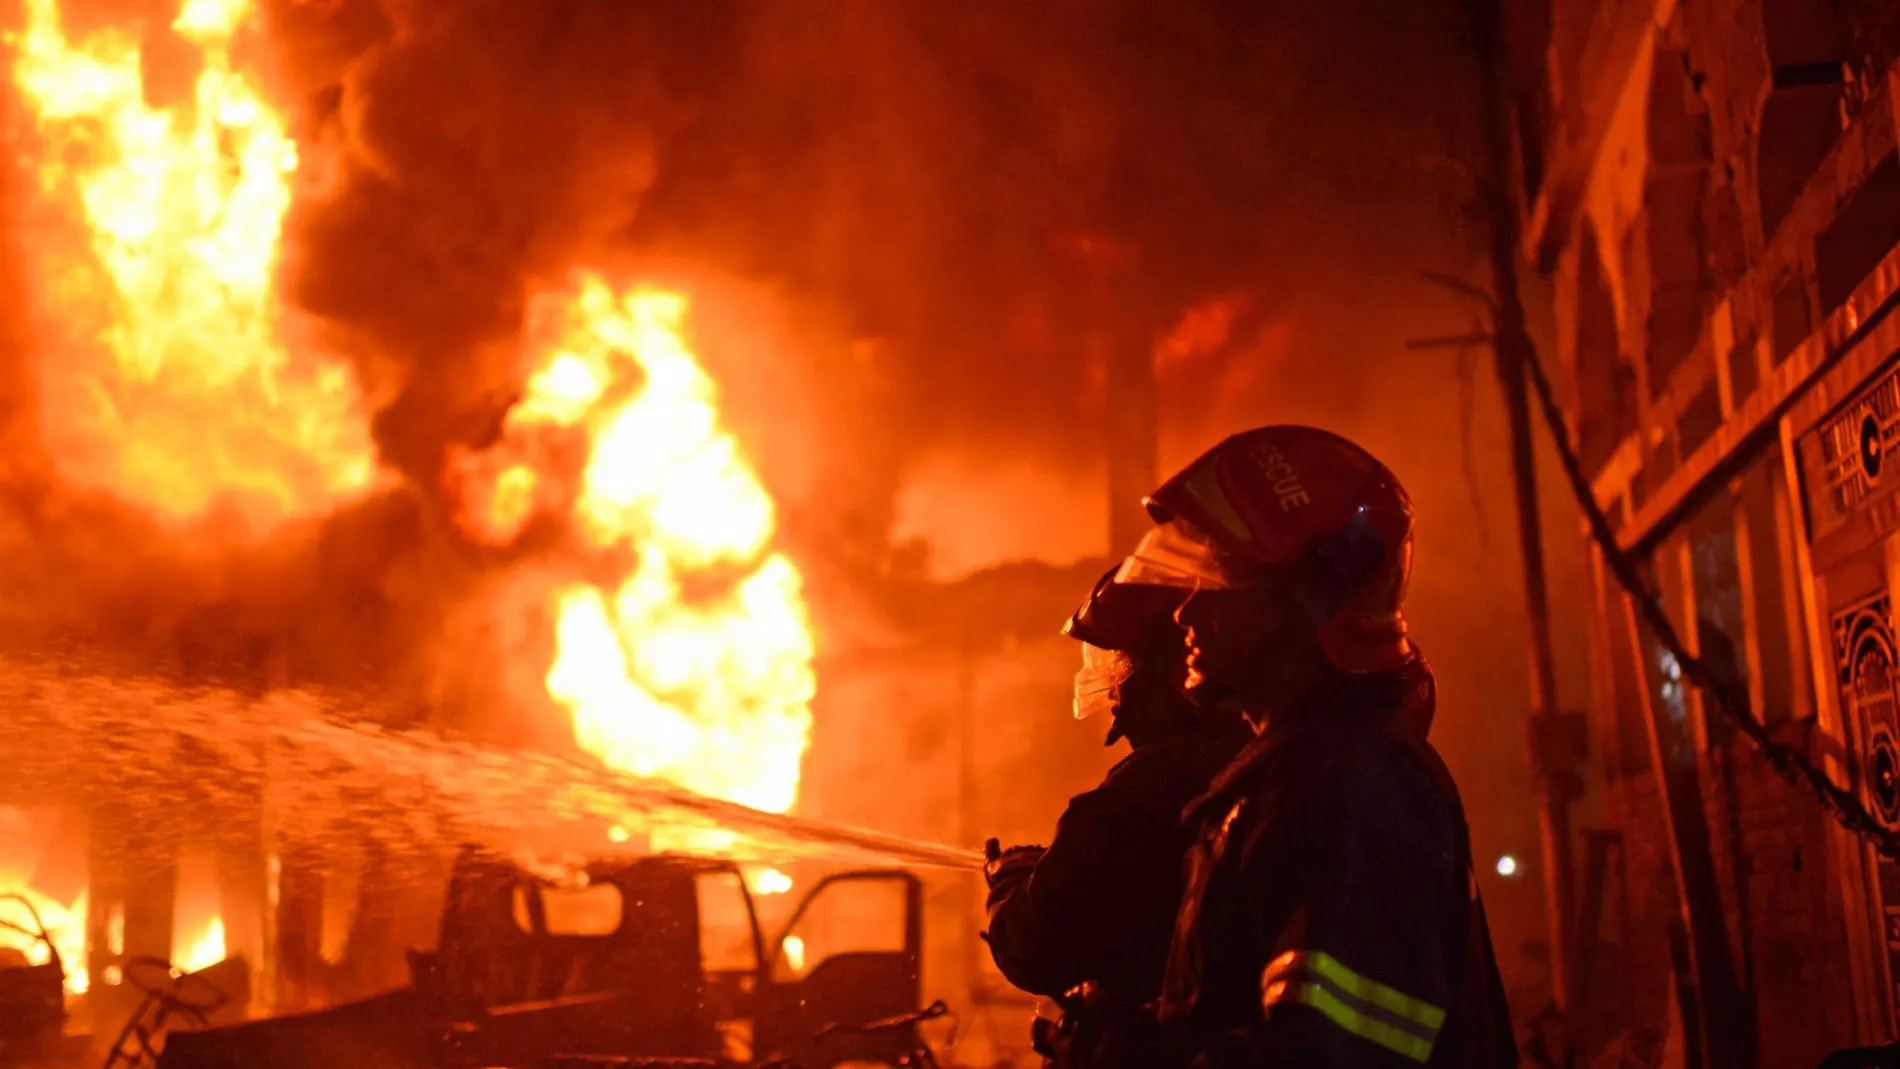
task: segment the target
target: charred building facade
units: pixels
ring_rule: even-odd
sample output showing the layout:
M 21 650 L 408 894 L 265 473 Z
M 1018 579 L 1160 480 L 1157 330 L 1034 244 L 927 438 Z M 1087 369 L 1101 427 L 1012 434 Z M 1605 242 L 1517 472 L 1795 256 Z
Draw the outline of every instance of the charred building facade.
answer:
M 1705 4 L 1557 1 L 1514 9 L 1528 258 L 1555 284 L 1555 358 L 1577 449 L 1624 550 L 1635 554 L 1692 654 L 1740 685 L 1757 720 L 1855 794 L 1882 823 L 1900 826 L 1900 702 L 1893 670 L 1900 515 L 1884 460 L 1900 436 L 1900 151 L 1900 7 L 1872 0 L 1718 0 Z M 1573 917 L 1572 1010 L 1589 1042 L 1672 1046 L 1693 1065 L 1807 1065 L 1837 1046 L 1887 1041 L 1900 1032 L 1900 868 L 1836 825 L 1807 792 L 1776 775 L 1646 628 L 1592 542 L 1594 693 L 1591 742 L 1606 826 L 1583 842 Z

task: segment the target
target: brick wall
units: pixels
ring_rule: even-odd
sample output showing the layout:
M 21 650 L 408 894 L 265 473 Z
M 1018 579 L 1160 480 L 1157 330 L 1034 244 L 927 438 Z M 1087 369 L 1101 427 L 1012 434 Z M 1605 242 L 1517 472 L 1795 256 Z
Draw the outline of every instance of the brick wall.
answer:
M 1812 1066 L 1828 1051 L 1853 1043 L 1850 979 L 1841 901 L 1828 852 L 1826 817 L 1804 792 L 1780 779 L 1741 741 L 1702 756 L 1701 787 L 1731 951 L 1756 1007 L 1762 1067 Z M 1673 992 L 1667 930 L 1679 910 L 1654 776 L 1644 775 L 1615 782 L 1606 789 L 1606 815 L 1623 834 L 1627 868 L 1624 888 L 1610 884 L 1603 936 L 1616 945 L 1610 952 L 1622 990 L 1606 992 L 1600 1004 L 1627 1024 L 1662 1028 Z M 1622 930 L 1617 897 L 1628 893 L 1627 937 Z
M 1597 985 L 1596 1011 L 1606 1023 L 1604 1039 L 1623 1028 L 1666 1028 L 1673 981 L 1668 946 L 1668 926 L 1676 912 L 1667 841 L 1653 776 L 1645 774 L 1617 781 L 1606 789 L 1605 813 L 1611 826 L 1623 833 L 1623 863 L 1620 881 L 1615 871 L 1607 885 L 1601 934 L 1606 950 L 1605 979 Z
M 1746 743 L 1737 741 L 1704 762 L 1705 799 L 1738 962 L 1758 1007 L 1762 1066 L 1813 1065 L 1829 1050 L 1852 1043 L 1851 985 L 1842 905 L 1829 851 L 1826 816 L 1806 792 L 1777 776 Z
M 1637 376 L 1647 386 L 1640 428 L 1617 444 L 1635 444 L 1641 463 L 1625 501 L 1636 507 L 1680 461 L 1676 451 L 1708 436 L 1708 394 L 1725 368 L 1733 403 L 1744 401 L 1866 269 L 1867 258 L 1893 247 L 1887 220 L 1900 217 L 1900 197 L 1870 179 L 1893 145 L 1892 118 L 1881 110 L 1900 48 L 1900 6 L 1889 0 L 1716 0 L 1675 6 L 1673 19 L 1654 37 L 1650 63 L 1637 63 L 1633 91 L 1645 93 L 1642 124 L 1624 121 L 1634 111 L 1609 95 L 1581 98 L 1589 79 L 1568 58 L 1594 17 L 1614 18 L 1619 5 L 1562 0 L 1554 6 L 1550 75 L 1558 109 L 1599 109 L 1615 120 L 1596 163 L 1583 226 L 1556 279 L 1557 351 L 1577 365 L 1581 429 L 1614 425 L 1617 375 Z M 1826 818 L 1804 791 L 1777 778 L 1742 741 L 1699 755 L 1698 776 L 1722 918 L 1741 983 L 1757 1010 L 1761 1067 L 1813 1066 L 1826 1051 L 1854 1040 L 1844 906 Z M 1603 790 L 1604 820 L 1623 833 L 1624 871 L 1612 874 L 1599 935 L 1607 948 L 1589 1008 L 1614 1031 L 1631 1026 L 1665 1027 L 1673 994 L 1670 937 L 1680 913 L 1657 779 L 1649 773 L 1613 779 Z M 1875 226 L 1840 217 L 1843 204 L 1872 188 L 1883 192 Z M 1643 704 L 1631 691 L 1597 698 L 1605 727 Z M 1827 70 L 1838 58 L 1852 76 L 1842 83 Z M 1610 443 L 1593 443 L 1596 461 L 1612 455 Z

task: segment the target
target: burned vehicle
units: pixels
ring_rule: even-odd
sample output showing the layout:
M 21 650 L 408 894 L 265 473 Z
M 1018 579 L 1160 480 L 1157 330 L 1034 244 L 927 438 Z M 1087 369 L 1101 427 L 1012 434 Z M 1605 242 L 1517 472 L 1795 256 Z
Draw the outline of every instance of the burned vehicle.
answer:
M 806 1069 L 865 1062 L 895 1066 L 933 1063 L 916 1023 L 934 1011 L 920 1011 L 921 884 L 901 870 L 854 871 L 830 876 L 812 888 L 775 940 L 766 940 L 751 893 L 733 864 L 666 855 L 587 864 L 565 880 L 480 850 L 465 849 L 453 865 L 436 949 L 409 954 L 410 987 L 310 1013 L 170 1034 L 158 1062 L 160 1069 L 335 1069 L 440 1069 L 561 1064 L 750 1063 L 787 1059 Z M 852 892 L 868 889 L 890 904 L 886 919 L 901 925 L 901 946 L 833 952 L 805 970 L 801 959 L 806 943 L 793 933 L 821 912 L 837 913 L 846 928 L 864 911 Z

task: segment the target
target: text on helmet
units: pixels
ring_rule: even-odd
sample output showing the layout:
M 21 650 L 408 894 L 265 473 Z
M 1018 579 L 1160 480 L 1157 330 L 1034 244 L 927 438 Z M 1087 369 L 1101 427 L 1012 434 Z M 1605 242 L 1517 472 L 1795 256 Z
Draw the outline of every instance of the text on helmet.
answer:
M 1249 449 L 1249 455 L 1259 467 L 1268 480 L 1282 510 L 1287 511 L 1311 503 L 1296 469 L 1278 448 L 1269 444 L 1258 444 Z

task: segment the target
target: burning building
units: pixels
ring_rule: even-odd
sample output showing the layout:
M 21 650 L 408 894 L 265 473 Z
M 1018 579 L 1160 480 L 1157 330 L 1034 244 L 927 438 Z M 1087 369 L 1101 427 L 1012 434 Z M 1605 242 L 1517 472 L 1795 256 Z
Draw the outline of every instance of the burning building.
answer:
M 1895 154 L 1900 22 L 1893 4 L 1730 0 L 1709 4 L 1547 4 L 1517 9 L 1518 113 L 1528 187 L 1526 254 L 1555 280 L 1556 349 L 1574 441 L 1622 549 L 1636 557 L 1692 656 L 1736 691 L 1770 735 L 1848 789 L 1882 826 L 1895 827 L 1892 655 L 1893 514 L 1882 479 L 1894 421 L 1895 302 L 1900 299 L 1900 155 Z M 1895 863 L 1835 823 L 1808 789 L 1778 776 L 1651 631 L 1592 544 L 1595 603 L 1589 616 L 1596 684 L 1591 736 L 1609 827 L 1588 833 L 1573 913 L 1572 1023 L 1594 1049 L 1616 1036 L 1652 1052 L 1665 1043 L 1697 1065 L 1809 1065 L 1833 1047 L 1892 1039 L 1900 1022 Z
M 142 955 L 192 970 L 238 954 L 249 961 L 258 1008 L 292 1009 L 379 988 L 401 973 L 404 944 L 430 906 L 411 912 L 375 830 L 288 832 L 272 756 L 245 771 L 172 718 L 173 739 L 144 750 L 122 722 L 80 742 L 83 698 L 53 699 L 46 736 L 33 729 L 38 688 L 144 677 L 161 685 L 93 696 L 135 720 L 323 681 L 420 700 L 380 721 L 483 728 L 469 696 L 494 691 L 482 709 L 511 711 L 515 737 L 557 743 L 606 767 L 779 814 L 795 805 L 811 729 L 814 643 L 799 570 L 776 544 L 774 503 L 720 420 L 717 391 L 687 341 L 688 297 L 673 290 L 614 280 L 578 259 L 531 288 L 511 363 L 521 385 L 489 428 L 398 474 L 374 440 L 372 383 L 351 361 L 349 343 L 284 298 L 286 215 L 346 168 L 314 139 L 298 140 L 271 61 L 261 10 L 240 0 L 118 9 L 35 0 L 9 31 L 9 226 L 18 296 L 7 422 L 22 446 L 6 471 L 10 671 L 15 677 L 0 880 L 37 910 L 65 963 L 69 992 L 88 997 L 101 1030 L 124 1011 L 124 966 Z M 275 610 L 318 609 L 325 555 L 348 548 L 337 517 L 382 513 L 356 532 L 491 578 L 453 596 L 481 616 L 482 640 L 453 649 L 461 703 L 378 674 L 392 662 L 344 620 L 287 642 Z M 93 552 L 146 559 L 83 594 L 41 569 L 106 576 Z M 300 656 L 334 642 L 352 651 L 338 674 Z M 177 586 L 209 581 L 231 597 L 176 597 Z M 120 640 L 144 628 L 183 659 Z M 242 716 L 226 705 L 212 734 L 242 735 Z M 336 811 L 339 780 L 301 803 Z M 614 828 L 656 850 L 693 844 Z M 131 626 L 72 629 L 75 620 L 104 615 Z M 47 948 L 9 931 L 18 953 L 45 956 Z M 58 751 L 69 742 L 88 754 L 76 764 Z
M 184 971 L 235 960 L 249 990 L 235 1015 L 320 1007 L 401 984 L 410 952 L 431 938 L 455 841 L 484 835 L 573 850 L 747 852 L 729 819 L 655 819 L 666 806 L 711 800 L 964 842 L 1010 831 L 1021 798 L 1046 811 L 1107 762 L 1092 746 L 986 804 L 976 780 L 1016 784 L 1030 743 L 981 722 L 985 704 L 1064 706 L 1073 650 L 1053 632 L 1102 564 L 1014 569 L 965 583 L 834 575 L 768 487 L 774 450 L 741 443 L 725 406 L 731 368 L 770 369 L 759 306 L 714 280 L 638 264 L 595 201 L 635 196 L 649 179 L 643 146 L 612 128 L 554 129 L 559 179 L 520 193 L 544 214 L 509 224 L 476 205 L 480 237 L 420 231 L 416 186 L 461 187 L 400 120 L 406 88 L 448 36 L 431 6 L 218 0 L 126 5 L 31 0 L 7 26 L 7 334 L 11 350 L 0 398 L 11 455 L 0 476 L 6 752 L 0 794 L 0 890 L 20 895 L 45 924 L 81 1022 L 106 1039 L 139 1001 L 125 975 L 137 958 L 165 959 Z M 978 883 L 968 874 L 932 877 L 926 983 L 966 1001 L 994 988 L 979 953 Z M 746 869 L 766 913 L 836 863 L 794 851 Z M 570 48 L 639 31 L 640 17 L 578 4 L 549 31 Z M 636 801 L 588 769 L 691 792 Z M 10 928 L 0 934 L 9 959 L 44 960 L 49 948 Z M 1152 478 L 1141 437 L 1116 486 Z M 920 754 L 914 725 L 945 724 Z
M 1393 64 L 1331 0 L 1304 14 L 1328 38 L 1323 72 L 1254 4 L 1122 5 L 847 5 L 825 11 L 622 0 L 22 0 L 6 10 L 4 254 L 0 256 L 0 729 L 0 877 L 39 906 L 101 1030 L 112 1030 L 129 958 L 244 959 L 255 1010 L 316 1006 L 391 985 L 432 932 L 450 851 L 467 835 L 583 851 L 688 848 L 743 857 L 763 911 L 783 910 L 838 858 L 758 821 L 785 813 L 972 848 L 989 835 L 1030 843 L 1115 757 L 1066 716 L 1075 649 L 1056 629 L 1141 520 L 1137 498 L 1160 468 L 1253 421 L 1334 424 L 1396 461 L 1427 515 L 1467 511 L 1484 450 L 1463 457 L 1443 370 L 1375 363 L 1424 301 L 1366 315 L 1364 260 L 1432 262 L 1430 208 L 1344 235 L 1332 217 L 1375 218 L 1378 196 L 1411 202 L 1446 168 L 1351 160 L 1343 183 L 1295 180 L 1347 147 L 1418 135 L 1307 121 L 1314 78 L 1366 81 Z M 1454 767 L 1505 771 L 1469 779 L 1475 836 L 1524 854 L 1517 733 L 1492 731 L 1495 628 L 1491 548 L 1442 527 L 1421 538 L 1417 630 L 1447 678 L 1442 736 Z M 965 1013 L 959 1062 L 1021 1050 L 1030 1003 L 1002 987 L 976 937 L 982 893 L 973 873 L 925 871 L 924 989 Z M 1534 886 L 1481 873 L 1515 966 Z M 1260 138 L 1259 112 L 1298 117 Z M 1438 78 L 1421 65 L 1394 100 Z

